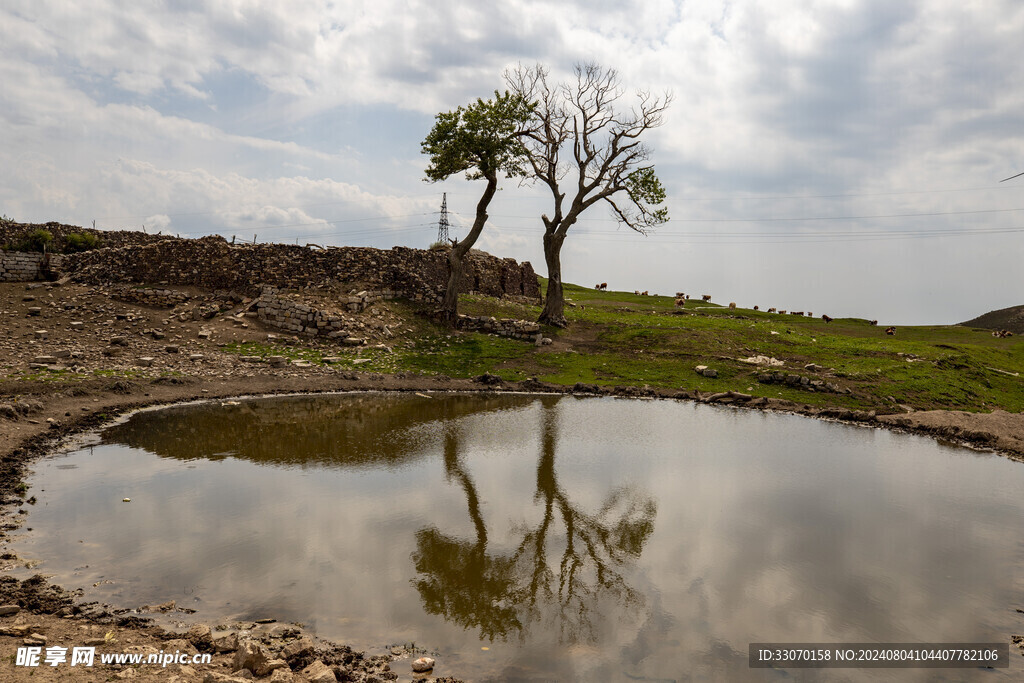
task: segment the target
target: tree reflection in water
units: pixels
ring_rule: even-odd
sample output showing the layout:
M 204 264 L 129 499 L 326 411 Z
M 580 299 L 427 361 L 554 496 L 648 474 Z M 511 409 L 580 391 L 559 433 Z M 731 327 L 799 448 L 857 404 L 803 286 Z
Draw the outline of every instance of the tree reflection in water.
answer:
M 480 629 L 481 638 L 505 640 L 511 636 L 525 637 L 531 623 L 547 619 L 556 619 L 561 644 L 596 641 L 595 617 L 600 617 L 600 603 L 614 599 L 618 618 L 643 608 L 643 596 L 628 584 L 620 571 L 639 556 L 653 531 L 657 508 L 652 497 L 627 486 L 613 489 L 595 514 L 584 511 L 559 484 L 555 466 L 558 438 L 556 401 L 539 399 L 543 407 L 541 448 L 537 467 L 535 500 L 542 508 L 542 518 L 534 527 L 524 523 L 515 533 L 522 538 L 513 552 L 488 552 L 488 534 L 475 485 L 460 456 L 458 425 L 453 425 L 445 435 L 444 464 L 448 479 L 458 483 L 465 493 L 469 515 L 477 533 L 474 540 L 446 535 L 433 526 L 420 529 L 416 535 L 417 548 L 412 557 L 419 576 L 414 581 L 426 611 L 463 627 Z M 565 532 L 560 534 L 559 520 Z

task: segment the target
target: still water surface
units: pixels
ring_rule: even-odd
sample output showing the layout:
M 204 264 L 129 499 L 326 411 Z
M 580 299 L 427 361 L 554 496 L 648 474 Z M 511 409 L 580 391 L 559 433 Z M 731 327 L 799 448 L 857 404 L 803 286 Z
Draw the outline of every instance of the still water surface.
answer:
M 1024 607 L 1024 465 L 917 437 L 799 418 L 674 402 L 572 397 L 363 394 L 247 400 L 145 411 L 101 433 L 89 447 L 38 463 L 30 484 L 36 497 L 18 553 L 45 559 L 39 569 L 67 587 L 85 587 L 88 597 L 128 607 L 174 600 L 207 621 L 267 616 L 303 622 L 319 635 L 362 647 L 410 642 L 440 651 L 437 674 L 502 681 L 875 680 L 1020 680 L 1021 662 L 1008 671 L 748 670 L 749 642 L 1004 642 L 1024 626 L 1014 607 Z

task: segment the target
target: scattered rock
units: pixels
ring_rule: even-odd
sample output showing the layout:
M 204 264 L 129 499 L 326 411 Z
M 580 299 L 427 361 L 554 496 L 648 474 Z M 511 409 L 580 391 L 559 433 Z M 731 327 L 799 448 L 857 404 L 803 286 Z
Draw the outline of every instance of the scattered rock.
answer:
M 314 648 L 314 643 L 308 636 L 304 636 L 287 644 L 283 647 L 280 654 L 286 660 L 291 661 L 305 656 L 312 653 Z
M 17 614 L 21 609 L 19 605 L 0 605 L 0 617 L 12 616 Z
M 212 639 L 212 646 L 215 652 L 222 653 L 233 652 L 238 649 L 239 643 L 237 634 L 233 633 L 218 635 Z
M 264 646 L 250 639 L 246 639 L 240 643 L 233 660 L 235 669 L 246 669 L 259 676 L 270 672 L 266 667 L 270 661 L 269 653 Z
M 248 679 L 219 672 L 207 671 L 204 676 L 203 683 L 248 683 Z
M 213 640 L 211 628 L 206 624 L 199 623 L 192 626 L 188 631 L 186 635 L 187 640 L 200 650 L 206 651 L 213 648 Z
M 300 672 L 310 683 L 336 683 L 337 679 L 333 670 L 326 665 L 320 660 L 315 660 Z
M 412 671 L 416 673 L 427 673 L 433 670 L 436 661 L 430 657 L 420 657 L 412 662 Z

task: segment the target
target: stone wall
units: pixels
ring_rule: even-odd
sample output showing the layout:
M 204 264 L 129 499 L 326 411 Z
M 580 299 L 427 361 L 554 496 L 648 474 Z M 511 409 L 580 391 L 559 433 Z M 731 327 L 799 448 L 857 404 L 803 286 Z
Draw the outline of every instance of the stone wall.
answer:
M 297 289 L 325 287 L 340 283 L 352 284 L 367 290 L 402 292 L 405 297 L 414 300 L 438 301 L 447 283 L 446 252 L 395 247 L 390 250 L 350 247 L 319 249 L 283 244 L 231 244 L 217 235 L 194 240 L 173 238 L 163 239 L 149 244 L 100 249 L 65 256 L 64 269 L 77 281 L 95 284 L 116 282 L 176 286 L 195 286 L 210 290 L 227 290 L 257 297 L 264 285 Z M 473 251 L 467 258 L 460 290 L 498 297 L 512 295 L 538 299 L 540 295 L 537 277 L 530 265 Z
M 457 328 L 468 331 L 476 331 L 495 334 L 499 336 L 516 339 L 533 341 L 537 340 L 540 334 L 540 327 L 539 323 L 528 321 L 505 318 L 499 319 L 487 316 L 469 316 L 460 314 L 457 321 Z
M 51 254 L 5 251 L 0 251 L 0 281 L 9 282 L 13 281 L 18 282 L 50 279 L 53 274 L 60 271 L 63 263 L 63 256 L 59 254 Z
M 318 309 L 307 304 L 278 295 L 272 288 L 266 288 L 257 301 L 256 310 L 257 318 L 263 323 L 291 333 L 309 336 L 321 336 L 333 339 L 339 339 L 347 345 L 357 346 L 365 343 L 365 338 L 358 336 L 353 328 L 351 320 L 342 315 Z M 350 311 L 359 312 L 377 301 L 394 298 L 396 294 L 391 289 L 379 292 L 361 292 L 357 295 L 344 298 L 341 303 Z M 385 333 L 390 336 L 391 332 L 384 326 Z
M 20 223 L 12 221 L 0 221 L 0 245 L 15 245 L 24 240 L 27 235 L 38 229 L 45 229 L 53 235 L 54 239 L 47 250 L 54 253 L 63 253 L 65 249 L 66 239 L 69 234 L 91 234 L 99 238 L 99 247 L 120 247 L 134 245 L 148 244 L 167 239 L 177 239 L 169 235 L 148 234 L 140 231 L 108 231 L 50 222 L 42 224 Z

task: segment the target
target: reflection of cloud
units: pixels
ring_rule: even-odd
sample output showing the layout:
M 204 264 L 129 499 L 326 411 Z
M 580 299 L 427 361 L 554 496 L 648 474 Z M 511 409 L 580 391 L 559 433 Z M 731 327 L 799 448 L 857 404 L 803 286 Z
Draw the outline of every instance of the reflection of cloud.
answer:
M 116 441 L 160 449 L 162 459 L 106 443 L 86 453 L 40 462 L 40 503 L 30 511 L 29 556 L 43 556 L 60 582 L 81 585 L 112 577 L 121 604 L 172 600 L 204 610 L 201 616 L 240 613 L 312 621 L 321 635 L 381 642 L 405 639 L 458 651 L 470 667 L 480 647 L 478 630 L 425 613 L 414 582 L 438 577 L 433 605 L 473 605 L 473 590 L 480 590 L 510 633 L 529 613 L 530 579 L 552 577 L 535 604 L 549 619 L 531 621 L 523 652 L 502 646 L 508 669 L 493 679 L 546 675 L 557 680 L 618 680 L 749 679 L 745 652 L 749 642 L 949 642 L 1002 640 L 1011 625 L 1024 551 L 1017 532 L 1024 475 L 1019 464 L 913 437 L 798 418 L 667 402 L 521 396 L 382 399 L 377 412 L 339 411 L 333 401 L 375 400 L 373 396 L 250 401 L 189 418 L 187 407 L 137 415 L 142 420 L 107 432 Z M 567 603 L 563 570 L 582 558 L 581 577 L 595 589 L 595 572 L 580 537 L 589 530 L 604 533 L 610 548 L 634 554 L 608 566 L 641 598 L 644 609 L 589 594 Z M 587 607 L 597 644 L 560 632 L 560 605 L 569 605 L 564 621 L 582 624 L 576 608 Z M 492 583 L 477 587 L 458 578 L 475 564 Z M 657 505 L 657 527 L 645 528 L 644 499 Z M 236 451 L 216 461 L 193 458 L 223 449 Z M 539 420 L 557 412 L 557 434 Z M 898 680 L 931 680 L 923 669 Z M 545 534 L 547 552 L 528 546 Z M 493 646 L 484 667 L 496 665 Z

